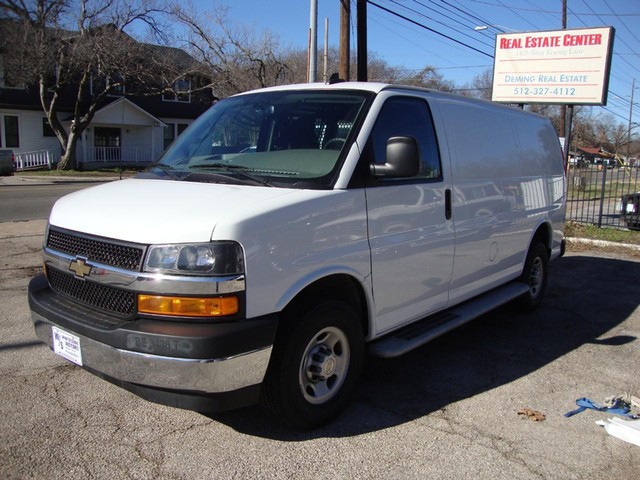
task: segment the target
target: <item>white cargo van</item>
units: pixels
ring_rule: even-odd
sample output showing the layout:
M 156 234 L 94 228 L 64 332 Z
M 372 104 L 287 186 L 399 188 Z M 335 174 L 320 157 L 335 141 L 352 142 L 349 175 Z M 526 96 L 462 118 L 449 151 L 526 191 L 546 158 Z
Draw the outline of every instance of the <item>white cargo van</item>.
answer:
M 200 411 L 230 409 L 259 401 L 272 414 L 292 426 L 314 427 L 333 418 L 349 400 L 368 355 L 391 357 L 404 353 L 512 299 L 529 309 L 540 305 L 547 285 L 549 260 L 562 255 L 565 181 L 560 147 L 555 131 L 546 119 L 515 109 L 433 91 L 369 83 L 277 87 L 246 93 L 220 101 L 183 133 L 157 164 L 136 178 L 97 186 L 62 198 L 52 210 L 44 244 L 45 272 L 30 283 L 29 298 L 36 335 L 58 354 L 100 376 L 149 400 Z

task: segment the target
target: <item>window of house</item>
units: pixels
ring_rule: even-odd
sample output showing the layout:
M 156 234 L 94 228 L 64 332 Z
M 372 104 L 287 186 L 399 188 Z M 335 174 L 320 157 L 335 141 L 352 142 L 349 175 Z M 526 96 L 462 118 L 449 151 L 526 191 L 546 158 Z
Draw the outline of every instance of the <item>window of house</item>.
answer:
M 177 135 L 180 135 L 188 126 L 188 124 L 177 123 Z
M 164 129 L 164 133 L 163 148 L 166 150 L 171 144 L 174 140 L 175 138 L 175 124 L 171 123 L 168 123 Z
M 117 73 L 109 75 L 99 74 L 94 74 L 92 73 L 90 78 L 89 87 L 89 91 L 90 95 L 97 95 L 109 88 L 108 96 L 123 96 L 126 92 L 125 76 Z
M 20 145 L 19 140 L 19 133 L 18 116 L 6 115 L 4 117 L 4 130 L 5 148 L 19 148 Z
M 43 118 L 42 121 L 43 133 L 43 137 L 56 137 L 56 135 L 50 123 L 47 118 Z
M 173 91 L 169 92 L 165 92 L 162 97 L 163 101 L 174 102 L 179 102 L 190 103 L 191 97 L 191 79 L 187 78 L 183 78 L 175 81 L 172 87 Z
M 124 75 L 116 73 L 107 77 L 107 85 L 110 89 L 109 91 L 109 95 L 118 96 L 123 96 L 126 92 L 126 88 L 125 79 Z

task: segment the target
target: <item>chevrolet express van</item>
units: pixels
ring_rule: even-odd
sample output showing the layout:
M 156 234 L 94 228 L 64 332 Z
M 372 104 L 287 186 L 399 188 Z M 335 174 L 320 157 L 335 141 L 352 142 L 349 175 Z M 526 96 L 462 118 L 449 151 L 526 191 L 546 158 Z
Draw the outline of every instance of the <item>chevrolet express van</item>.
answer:
M 565 178 L 559 141 L 549 120 L 516 109 L 428 90 L 371 83 L 341 83 L 278 87 L 245 93 L 220 101 L 190 126 L 149 170 L 134 178 L 85 189 L 58 200 L 51 213 L 44 243 L 44 273 L 30 281 L 29 299 L 36 335 L 62 357 L 148 400 L 200 411 L 223 410 L 258 402 L 271 414 L 289 425 L 307 428 L 327 422 L 341 411 L 356 387 L 367 355 L 391 357 L 403 354 L 504 303 L 514 301 L 527 310 L 539 306 L 546 291 L 549 261 L 564 253 Z

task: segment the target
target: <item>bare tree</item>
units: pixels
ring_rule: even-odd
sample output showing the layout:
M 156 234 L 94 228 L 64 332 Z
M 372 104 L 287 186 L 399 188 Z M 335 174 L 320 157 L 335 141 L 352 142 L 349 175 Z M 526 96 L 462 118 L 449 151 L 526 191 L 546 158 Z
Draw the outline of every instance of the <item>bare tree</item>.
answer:
M 208 72 L 212 80 L 211 86 L 216 97 L 223 98 L 233 94 L 253 89 L 289 83 L 296 81 L 296 76 L 285 60 L 285 54 L 280 54 L 279 37 L 270 31 L 258 32 L 253 27 L 236 25 L 228 19 L 227 9 L 212 4 L 206 13 L 195 11 L 192 5 L 176 3 L 170 9 L 171 14 L 181 27 L 183 33 L 178 36 L 177 43 L 194 57 Z
M 161 21 L 164 10 L 153 0 L 107 0 L 100 2 L 61 0 L 0 0 L 0 14 L 3 18 L 3 37 L 12 39 L 10 48 L 3 47 L 5 61 L 15 80 L 28 85 L 37 85 L 42 108 L 62 147 L 62 155 L 58 169 L 72 168 L 76 144 L 109 93 L 122 89 L 124 85 L 136 85 L 147 92 L 154 88 L 158 91 L 168 88 L 159 79 L 174 78 L 177 74 L 177 65 L 145 44 L 137 41 L 127 34 L 126 30 L 137 24 L 143 25 L 159 40 L 166 39 L 166 25 Z M 63 107 L 72 108 L 71 124 L 67 132 L 58 115 Z M 69 98 L 73 98 L 70 105 L 62 105 Z
M 572 147 L 594 147 L 599 145 L 596 139 L 595 127 L 596 121 L 590 108 L 583 108 L 575 105 L 572 123 L 572 132 L 571 136 L 572 140 Z M 560 114 L 558 113 L 556 122 L 553 122 L 558 130 L 560 120 Z
M 493 73 L 491 69 L 487 69 L 482 73 L 474 77 L 470 83 L 462 87 L 460 91 L 461 94 L 476 98 L 491 100 L 492 96 L 493 82 Z
M 435 67 L 427 66 L 412 75 L 401 79 L 401 82 L 409 85 L 416 86 L 444 91 L 453 91 L 456 87 L 454 82 L 445 79 L 443 75 L 439 73 Z

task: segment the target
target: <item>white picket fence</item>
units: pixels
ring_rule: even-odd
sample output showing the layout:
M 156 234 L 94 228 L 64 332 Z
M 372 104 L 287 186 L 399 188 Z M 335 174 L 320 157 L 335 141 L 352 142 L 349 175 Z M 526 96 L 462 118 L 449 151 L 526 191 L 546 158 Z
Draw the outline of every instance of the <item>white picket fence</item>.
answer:
M 78 148 L 76 154 L 79 163 L 97 163 L 112 164 L 137 165 L 144 165 L 155 161 L 157 156 L 151 148 L 133 147 L 89 147 L 85 148 Z
M 143 166 L 153 162 L 159 157 L 158 153 L 149 148 L 127 147 L 93 147 L 84 149 L 78 148 L 76 152 L 79 168 L 97 168 L 106 167 L 111 165 L 126 166 Z M 60 154 L 54 150 L 42 150 L 38 151 L 15 153 L 16 170 L 20 171 L 45 167 L 52 169 L 56 163 L 60 160 Z
M 14 157 L 17 171 L 39 168 L 45 166 L 51 169 L 54 163 L 56 163 L 59 159 L 59 155 L 53 150 L 43 150 L 39 151 L 18 153 L 14 153 Z

